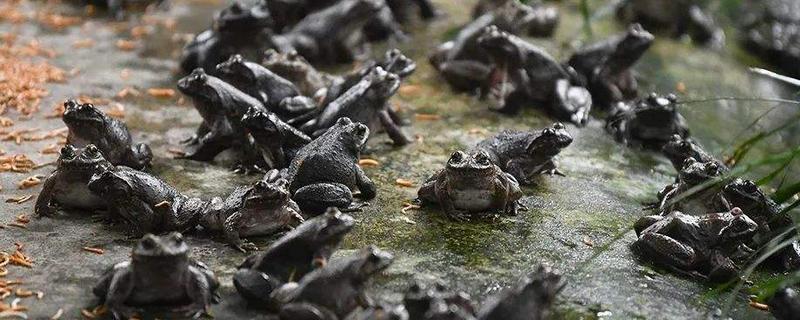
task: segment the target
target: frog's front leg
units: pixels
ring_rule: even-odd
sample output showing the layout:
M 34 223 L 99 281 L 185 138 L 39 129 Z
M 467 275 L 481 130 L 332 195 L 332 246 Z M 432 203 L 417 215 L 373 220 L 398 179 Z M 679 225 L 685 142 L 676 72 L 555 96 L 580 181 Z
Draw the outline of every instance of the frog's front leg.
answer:
M 194 145 L 198 143 L 201 138 L 207 135 L 210 131 L 209 126 L 204 122 L 202 122 L 198 127 L 193 135 L 187 138 L 180 141 L 182 144 L 187 145 Z
M 43 187 L 37 198 L 35 206 L 34 212 L 37 217 L 42 217 L 51 216 L 55 211 L 51 206 L 51 204 L 54 194 L 56 191 L 57 177 L 58 171 L 56 170 L 44 181 Z
M 104 304 L 111 312 L 115 319 L 128 319 L 136 314 L 134 309 L 124 304 L 133 291 L 133 280 L 130 268 L 116 270 L 116 271 L 111 281 L 106 295 L 104 298 Z
M 435 193 L 437 201 L 436 201 L 440 206 L 446 215 L 455 220 L 464 222 L 470 220 L 470 216 L 468 212 L 457 208 L 451 198 L 447 190 L 449 189 L 447 182 L 442 179 L 439 179 L 435 186 Z
M 215 298 L 212 293 L 212 285 L 208 280 L 207 275 L 193 266 L 190 270 L 190 277 L 186 280 L 185 291 L 188 296 L 191 303 L 187 306 L 186 310 L 183 310 L 187 317 L 193 319 L 197 319 L 201 316 L 209 313 L 208 311 Z
M 663 266 L 672 267 L 685 271 L 692 271 L 695 262 L 696 256 L 694 249 L 670 237 L 656 233 L 646 233 L 633 243 L 632 248 L 639 256 L 652 261 Z
M 280 320 L 339 320 L 336 314 L 324 307 L 309 303 L 301 302 L 299 303 L 290 303 L 282 307 L 279 316 Z
M 391 115 L 388 111 L 382 111 L 378 113 L 379 119 L 381 123 L 387 134 L 391 138 L 395 145 L 400 146 L 409 144 L 412 140 L 408 137 L 403 132 L 397 123 L 392 119 Z
M 247 241 L 243 241 L 240 237 L 239 231 L 241 227 L 241 221 L 243 216 L 240 211 L 236 211 L 236 212 L 229 216 L 223 223 L 223 232 L 227 242 L 232 246 L 241 252 L 246 253 L 249 251 L 257 251 L 258 247 L 251 242 Z
M 360 166 L 356 165 L 354 171 L 355 169 L 357 187 L 358 187 L 360 193 L 359 198 L 365 200 L 370 200 L 375 198 L 377 194 L 377 189 L 374 183 L 366 174 Z
M 348 208 L 353 201 L 352 191 L 345 184 L 330 182 L 328 183 L 318 183 L 305 186 L 299 189 L 293 194 L 292 198 L 300 207 L 302 211 L 314 214 L 323 213 L 328 207 Z

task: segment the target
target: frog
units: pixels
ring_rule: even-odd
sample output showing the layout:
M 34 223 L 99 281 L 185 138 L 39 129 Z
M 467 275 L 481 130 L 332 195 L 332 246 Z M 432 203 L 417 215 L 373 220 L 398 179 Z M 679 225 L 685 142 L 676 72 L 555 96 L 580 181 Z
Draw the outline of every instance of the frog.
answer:
M 495 25 L 485 28 L 478 40 L 479 44 L 491 59 L 493 66 L 486 85 L 487 89 L 486 95 L 491 110 L 512 114 L 517 112 L 525 105 L 539 106 L 552 115 L 580 126 L 587 124 L 593 100 L 588 90 L 572 80 L 574 71 L 563 66 L 544 50 L 510 33 L 503 31 Z
M 754 181 L 737 178 L 723 186 L 721 193 L 726 208 L 739 207 L 759 225 L 758 232 L 754 237 L 754 246 L 762 246 L 778 239 L 787 239 L 797 234 L 794 223 L 790 215 L 782 212 L 782 207 L 774 201 L 761 190 Z M 800 269 L 800 242 L 793 240 L 789 245 L 772 255 L 770 262 L 785 270 L 795 270 Z
M 774 0 L 754 1 L 743 1 L 742 14 L 738 26 L 740 30 L 739 40 L 747 50 L 776 67 L 782 72 L 794 77 L 800 77 L 800 69 L 796 66 L 800 65 L 800 50 L 798 46 L 800 18 L 800 7 L 796 1 L 788 0 Z
M 431 286 L 427 286 L 419 282 L 414 283 L 404 294 L 403 298 L 403 302 L 409 314 L 409 319 L 421 319 L 425 320 L 442 319 L 473 319 L 477 311 L 477 307 L 468 294 L 463 292 L 451 292 L 444 283 L 438 281 Z
M 336 82 L 344 81 L 341 78 L 318 70 L 305 58 L 299 54 L 296 50 L 290 50 L 284 53 L 278 51 L 274 49 L 269 49 L 265 51 L 261 64 L 276 74 L 292 82 L 299 90 L 301 95 L 314 98 L 320 101 L 326 97 L 328 88 L 332 86 Z
M 494 17 L 490 15 L 485 15 L 476 19 L 459 30 L 454 39 L 440 44 L 429 57 L 429 62 L 455 92 L 479 93 L 492 71 L 491 59 L 478 43 L 478 39 L 483 33 L 486 28 L 492 25 Z
M 518 284 L 492 296 L 483 303 L 477 315 L 477 320 L 540 320 L 549 318 L 549 310 L 554 302 L 557 295 L 565 286 L 560 274 L 549 267 L 541 265 L 534 272 L 520 280 Z
M 283 169 L 287 168 L 296 155 L 305 145 L 309 144 L 312 140 L 309 136 L 290 125 L 284 122 L 274 113 L 264 112 L 252 107 L 242 118 L 242 122 L 244 127 L 253 139 L 255 146 L 261 153 L 263 160 L 267 167 L 275 169 Z
M 683 137 L 678 134 L 674 134 L 661 150 L 661 153 L 665 155 L 677 172 L 680 171 L 686 159 L 691 158 L 703 163 L 708 162 L 714 162 L 725 172 L 729 171 L 728 166 L 723 162 L 719 160 L 704 150 L 702 146 L 693 139 L 689 137 Z
M 222 233 L 231 246 L 244 253 L 259 250 L 253 243 L 242 239 L 242 237 L 248 237 L 267 236 L 296 227 L 305 221 L 296 203 L 291 200 L 288 190 L 288 181 L 282 178 L 272 180 L 262 179 L 247 187 L 236 187 L 226 199 L 217 198 L 213 199 L 209 209 L 204 213 L 199 223 L 204 229 L 214 232 Z M 277 169 L 265 176 L 278 176 Z
M 265 106 L 255 98 L 250 96 L 224 81 L 211 75 L 206 74 L 203 69 L 196 69 L 189 75 L 179 80 L 178 89 L 192 100 L 195 107 L 203 119 L 194 136 L 187 140 L 187 150 L 180 158 L 202 161 L 211 161 L 220 153 L 231 148 L 240 154 L 238 167 L 248 172 L 248 168 L 255 168 L 254 172 L 262 171 L 258 167 L 263 165 L 241 120 L 250 108 L 263 112 L 268 112 Z
M 269 298 L 270 293 L 286 282 L 297 281 L 313 270 L 326 265 L 332 254 L 336 251 L 344 237 L 355 227 L 355 220 L 350 216 L 332 207 L 323 214 L 310 218 L 292 230 L 282 236 L 263 251 L 248 256 L 239 266 L 233 277 L 233 283 L 239 294 L 254 306 L 270 306 Z
M 263 2 L 250 3 L 242 0 L 237 0 L 214 16 L 212 27 L 198 34 L 188 43 L 183 48 L 180 60 L 180 68 L 185 75 L 201 67 L 207 72 L 215 74 L 216 70 L 216 65 L 224 61 L 234 54 L 240 54 L 252 60 L 258 58 L 264 50 L 270 48 L 269 36 L 273 33 L 274 21 L 273 16 Z
M 36 217 L 45 217 L 54 215 L 59 208 L 64 209 L 92 211 L 103 210 L 107 208 L 107 201 L 91 192 L 86 185 L 93 175 L 106 169 L 114 167 L 110 162 L 105 159 L 99 149 L 94 144 L 89 144 L 82 148 L 77 148 L 70 143 L 61 148 L 55 169 L 45 180 L 41 191 L 36 200 L 34 210 Z M 125 167 L 120 166 L 119 170 L 124 170 Z
M 102 153 L 105 159 L 115 165 L 121 165 L 137 169 L 146 169 L 154 156 L 150 148 L 146 143 L 134 143 L 127 125 L 121 121 L 108 116 L 90 103 L 81 104 L 70 98 L 64 104 L 62 119 L 68 128 L 67 143 L 76 147 L 84 147 L 91 143 Z
M 100 304 L 109 310 L 114 319 L 129 319 L 143 313 L 163 314 L 170 318 L 183 316 L 193 318 L 198 318 L 207 313 L 211 305 L 219 301 L 219 283 L 212 270 L 203 263 L 189 257 L 189 247 L 181 233 L 173 232 L 162 236 L 148 234 L 144 235 L 133 248 L 130 261 L 120 262 L 107 269 L 92 291 L 100 299 Z
M 270 111 L 286 119 L 292 116 L 310 111 L 316 108 L 315 100 L 301 95 L 299 90 L 294 84 L 257 63 L 246 60 L 242 55 L 234 54 L 226 61 L 217 65 L 216 69 L 221 79 L 247 94 L 258 99 Z
M 358 197 L 366 202 L 376 197 L 376 186 L 358 164 L 360 153 L 369 136 L 369 129 L 367 125 L 353 121 L 346 117 L 342 117 L 322 135 L 300 149 L 292 160 L 286 174 L 290 183 L 289 188 L 292 194 L 292 199 L 296 201 L 304 213 L 313 215 L 322 212 L 329 207 L 348 209 L 353 202 L 353 190 L 357 189 L 359 193 Z
M 122 218 L 126 223 L 130 234 L 134 236 L 141 236 L 150 232 L 189 231 L 197 225 L 204 212 L 209 207 L 209 202 L 201 199 L 184 195 L 172 186 L 151 174 L 135 170 L 117 170 L 112 168 L 95 173 L 87 183 L 88 189 L 96 196 L 107 200 L 111 215 Z
M 425 181 L 418 191 L 418 199 L 424 204 L 437 204 L 442 208 L 447 216 L 458 221 L 467 221 L 475 217 L 494 217 L 498 213 L 506 215 L 515 215 L 521 210 L 526 210 L 525 206 L 520 202 L 522 195 L 519 184 L 513 175 L 502 171 L 492 160 L 491 156 L 484 151 L 479 151 L 468 153 L 461 151 L 456 151 L 450 157 L 444 169 L 437 172 Z
M 324 133 L 342 117 L 346 117 L 350 119 L 367 125 L 371 132 L 385 131 L 397 146 L 407 145 L 412 141 L 402 130 L 390 114 L 388 101 L 397 91 L 400 85 L 400 77 L 387 71 L 377 65 L 372 71 L 335 100 L 325 106 L 316 117 L 298 127 L 305 132 L 309 132 L 311 136 L 316 137 Z
M 343 0 L 329 7 L 313 13 L 305 17 L 285 33 L 271 36 L 269 39 L 273 48 L 280 52 L 296 51 L 314 64 L 325 64 L 348 63 L 362 58 L 368 50 L 362 30 L 365 25 L 385 7 L 385 2 L 380 0 Z
M 646 96 L 630 102 L 621 102 L 617 104 L 607 117 L 605 129 L 620 143 L 634 147 L 659 151 L 676 135 L 685 138 L 689 136 L 690 132 L 685 119 L 679 111 L 677 98 L 674 94 L 662 95 L 653 92 Z
M 222 100 L 227 97 L 221 94 L 226 92 L 225 88 L 232 87 L 220 79 L 207 74 L 204 69 L 198 68 L 179 80 L 177 86 L 179 91 L 190 99 L 203 120 L 193 136 L 183 141 L 190 150 L 186 150 L 185 154 L 179 157 L 200 161 L 210 161 L 221 152 L 230 148 L 234 139 L 234 131 L 226 116 Z
M 573 139 L 562 123 L 555 123 L 550 127 L 540 130 L 524 131 L 506 130 L 477 144 L 475 149 L 485 152 L 489 155 L 491 162 L 497 164 L 501 170 L 510 174 L 521 184 L 526 185 L 532 184 L 535 177 L 540 174 L 563 175 L 557 168 L 555 158 L 561 151 L 572 143 Z
M 661 214 L 665 215 L 677 210 L 689 215 L 702 215 L 712 210 L 724 209 L 724 200 L 720 192 L 723 186 L 719 183 L 711 183 L 722 176 L 724 172 L 715 162 L 699 162 L 692 158 L 688 158 L 685 162 L 678 176 L 678 182 L 668 185 L 658 193 L 659 201 L 657 207 Z M 700 190 L 693 190 L 691 195 L 684 195 L 684 193 L 707 183 L 712 184 L 705 186 Z
M 795 288 L 785 286 L 778 289 L 767 302 L 771 314 L 778 320 L 791 320 L 796 319 L 797 314 L 800 314 L 800 296 Z
M 499 1 L 493 0 L 484 0 L 477 3 L 473 10 L 472 15 L 476 19 L 483 15 L 489 14 L 495 17 L 494 24 L 498 25 L 501 29 L 517 34 L 543 38 L 552 36 L 560 20 L 560 16 L 557 7 L 548 5 L 544 5 L 541 1 L 528 1 L 524 3 L 518 0 L 503 0 Z
M 385 52 L 383 59 L 379 60 L 370 60 L 364 63 L 362 67 L 356 69 L 342 76 L 333 76 L 334 80 L 327 89 L 327 93 L 324 99 L 320 105 L 326 106 L 362 81 L 374 71 L 378 66 L 388 73 L 396 75 L 400 80 L 404 80 L 416 70 L 416 63 L 411 59 L 406 56 L 398 49 L 390 49 Z M 396 116 L 391 108 L 387 108 L 393 118 Z
M 350 256 L 335 260 L 323 267 L 317 269 L 305 275 L 296 282 L 289 282 L 272 292 L 270 297 L 280 309 L 279 316 L 281 320 L 304 319 L 331 320 L 343 319 L 359 307 L 368 308 L 374 304 L 371 298 L 366 294 L 365 290 L 369 280 L 388 268 L 394 260 L 393 255 L 374 246 L 369 246 Z
M 753 252 L 746 246 L 759 226 L 738 208 L 734 208 L 728 212 L 712 213 L 699 216 L 689 215 L 676 210 L 665 216 L 646 216 L 637 221 L 635 228 L 638 238 L 631 246 L 632 251 L 643 260 L 649 261 L 678 273 L 713 283 L 722 283 L 736 278 L 739 270 L 737 262 Z
M 586 83 L 591 94 L 595 105 L 604 110 L 608 110 L 616 102 L 631 100 L 638 96 L 638 85 L 632 69 L 636 62 L 643 56 L 653 43 L 655 37 L 639 24 L 631 24 L 624 33 L 615 35 L 603 40 L 589 44 L 577 50 L 569 59 L 567 64 L 575 69 L 580 78 L 581 82 Z
M 677 38 L 688 35 L 692 40 L 696 44 L 714 49 L 719 49 L 725 46 L 725 33 L 716 23 L 711 15 L 704 11 L 696 0 L 680 0 L 674 1 L 652 0 L 623 0 L 617 6 L 616 14 L 619 20 L 627 24 L 635 22 L 640 23 L 649 30 L 656 30 L 670 37 Z

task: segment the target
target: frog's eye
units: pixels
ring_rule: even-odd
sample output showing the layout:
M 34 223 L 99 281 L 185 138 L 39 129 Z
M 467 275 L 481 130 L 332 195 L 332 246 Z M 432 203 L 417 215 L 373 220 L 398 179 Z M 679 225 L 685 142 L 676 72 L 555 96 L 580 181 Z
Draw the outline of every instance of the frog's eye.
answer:
M 716 163 L 712 162 L 709 162 L 707 168 L 709 172 L 714 172 L 718 171 L 719 167 Z
M 244 58 L 239 54 L 235 54 L 229 58 L 229 61 L 234 64 L 242 64 L 244 60 Z
M 462 162 L 465 156 L 465 154 L 461 151 L 455 151 L 451 156 L 449 160 L 450 163 L 458 163 Z
M 91 144 L 90 144 L 86 146 L 85 151 L 86 152 L 91 155 L 93 155 L 99 152 L 99 151 L 95 145 Z
M 746 180 L 743 184 L 743 187 L 745 191 L 750 193 L 754 193 L 758 191 L 758 187 L 754 182 L 750 180 Z
M 551 136 L 556 134 L 555 130 L 552 128 L 547 128 L 542 131 L 542 135 L 546 135 Z
M 295 60 L 299 57 L 299 53 L 297 51 L 293 50 L 292 50 L 286 54 L 287 59 L 291 60 Z
M 744 214 L 742 210 L 738 207 L 734 207 L 730 212 L 733 216 L 740 216 Z
M 75 157 L 75 148 L 70 145 L 65 145 L 65 146 L 61 148 L 60 154 L 62 158 L 67 159 L 71 159 Z
M 243 8 L 241 3 L 237 1 L 238 2 L 234 2 L 234 4 L 230 7 L 230 11 L 234 13 L 240 13 L 244 11 L 244 8 Z
M 78 103 L 77 101 L 73 99 L 70 99 L 64 102 L 64 107 L 67 108 L 74 108 L 80 105 Z
M 182 234 L 176 232 L 171 234 L 171 238 L 175 244 L 181 244 L 184 242 L 184 238 Z
M 561 130 L 565 129 L 565 128 L 564 124 L 559 122 L 560 123 L 557 123 L 553 124 L 553 129 L 557 130 Z
M 147 234 L 141 241 L 141 247 L 147 250 L 151 250 L 154 249 L 157 245 L 153 235 L 152 234 Z
M 474 156 L 474 158 L 478 164 L 483 165 L 489 165 L 492 163 L 491 162 L 487 154 L 483 152 L 480 152 Z

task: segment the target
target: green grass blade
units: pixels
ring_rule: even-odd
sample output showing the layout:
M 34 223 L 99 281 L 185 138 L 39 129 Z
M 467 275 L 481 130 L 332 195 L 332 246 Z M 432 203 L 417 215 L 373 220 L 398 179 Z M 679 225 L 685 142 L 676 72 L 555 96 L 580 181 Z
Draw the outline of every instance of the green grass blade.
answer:
M 773 200 L 779 203 L 783 203 L 787 201 L 792 198 L 795 194 L 800 193 L 800 182 L 796 182 L 788 186 L 782 188 L 775 192 L 773 196 Z

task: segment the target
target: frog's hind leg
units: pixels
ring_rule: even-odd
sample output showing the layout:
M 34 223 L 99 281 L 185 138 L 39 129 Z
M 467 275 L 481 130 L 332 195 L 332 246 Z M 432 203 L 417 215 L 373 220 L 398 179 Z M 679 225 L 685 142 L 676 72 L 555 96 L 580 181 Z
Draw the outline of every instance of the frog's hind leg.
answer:
M 654 233 L 645 233 L 636 241 L 631 246 L 632 251 L 640 257 L 662 266 L 686 271 L 692 269 L 696 256 L 695 252 L 693 248 L 665 235 Z
M 292 198 L 300 207 L 303 212 L 315 215 L 320 214 L 330 207 L 344 208 L 348 208 L 353 201 L 353 194 L 349 187 L 340 183 L 318 183 L 305 186 L 297 190 L 294 194 Z
M 395 145 L 400 146 L 410 144 L 412 140 L 408 137 L 404 133 L 396 122 L 392 119 L 391 114 L 387 111 L 381 111 L 378 115 L 381 123 L 387 134 L 394 143 Z

